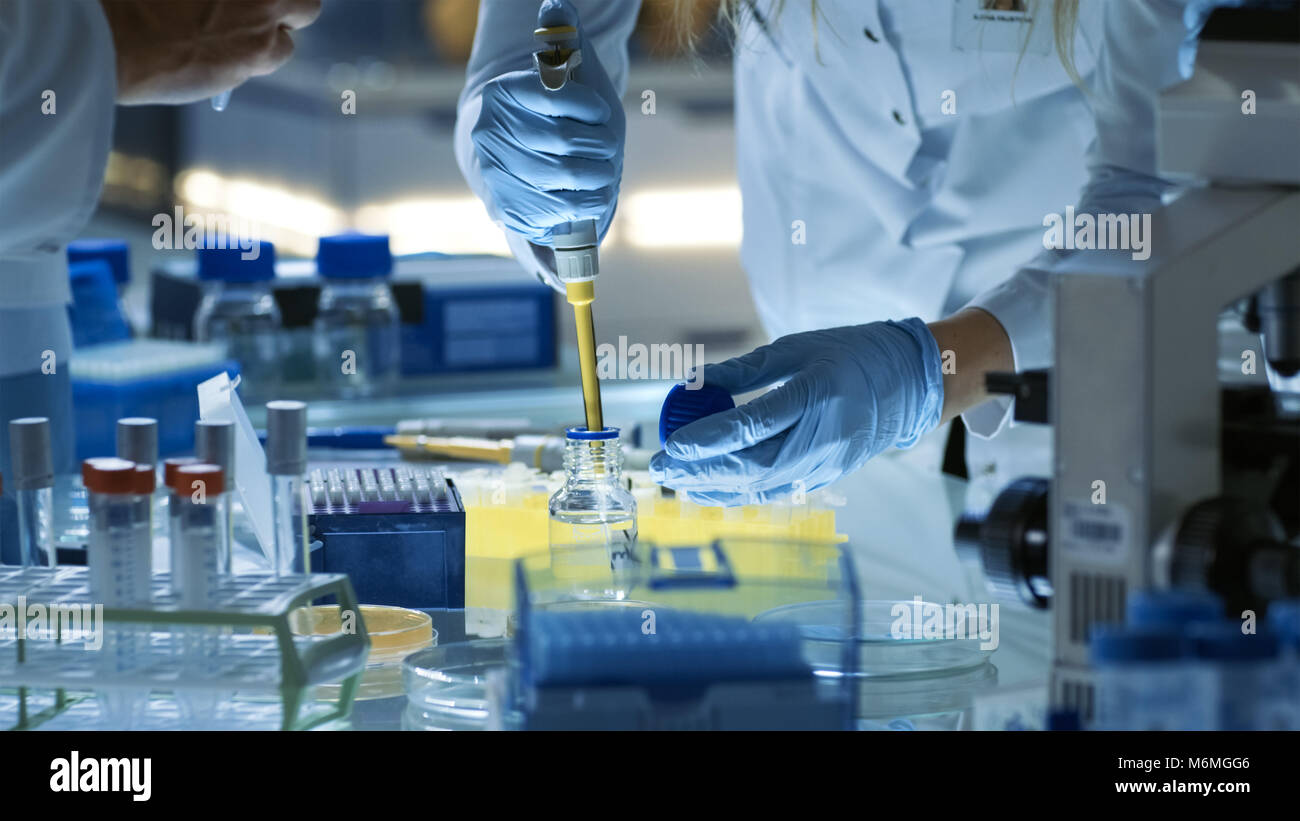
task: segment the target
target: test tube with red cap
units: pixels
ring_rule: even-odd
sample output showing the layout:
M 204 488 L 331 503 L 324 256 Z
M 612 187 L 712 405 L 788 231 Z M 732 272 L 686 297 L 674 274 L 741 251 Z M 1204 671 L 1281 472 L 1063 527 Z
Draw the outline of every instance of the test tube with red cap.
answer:
M 181 606 L 186 609 L 209 609 L 216 605 L 221 585 L 228 572 L 228 559 L 223 556 L 226 519 L 224 512 L 225 490 L 224 472 L 220 466 L 195 462 L 178 466 L 171 473 L 173 533 L 179 544 L 176 550 L 177 563 L 173 571 Z
M 186 610 L 213 610 L 218 606 L 229 563 L 224 557 L 226 520 L 224 471 L 220 466 L 198 462 L 175 466 L 170 475 L 172 495 L 169 501 L 173 536 L 177 541 L 173 577 L 181 607 Z M 217 627 L 191 627 L 185 629 L 178 644 L 184 656 L 183 676 L 200 680 L 210 678 L 220 671 L 219 663 L 222 647 L 222 629 Z M 201 689 L 188 692 L 180 700 L 189 722 L 197 729 L 209 726 L 215 717 L 221 696 L 215 689 Z
M 118 458 L 105 457 L 84 460 L 82 467 L 82 478 L 88 494 L 89 532 L 87 560 L 91 600 L 108 608 L 146 608 L 151 600 L 151 504 L 155 481 L 153 468 Z M 111 677 L 128 676 L 142 665 L 148 628 L 119 625 L 104 632 L 103 671 Z M 131 723 L 135 710 L 148 699 L 148 690 L 138 691 L 110 688 L 103 697 L 109 721 L 116 725 Z

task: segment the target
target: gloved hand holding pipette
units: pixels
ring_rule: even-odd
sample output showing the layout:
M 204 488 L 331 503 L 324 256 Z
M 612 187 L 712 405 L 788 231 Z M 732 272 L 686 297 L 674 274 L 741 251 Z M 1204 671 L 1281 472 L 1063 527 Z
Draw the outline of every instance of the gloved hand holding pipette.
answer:
M 320 12 L 321 0 L 267 0 L 160 2 L 153 0 L 100 0 L 115 46 L 119 104 L 181 104 L 217 96 L 254 76 L 269 74 L 289 59 L 294 49 L 292 32 L 311 24 Z
M 490 78 L 477 91 L 477 113 L 462 112 L 473 121 L 471 136 L 476 174 L 492 217 L 536 247 L 550 247 L 555 226 L 591 219 L 597 220 L 598 236 L 603 237 L 613 219 L 621 176 L 626 122 L 619 96 L 579 23 L 577 9 L 567 0 L 544 0 L 536 20 L 538 29 L 568 27 L 577 29 L 582 68 L 559 88 L 544 88 L 535 66 L 522 64 Z M 552 270 L 546 278 L 553 287 L 564 289 Z M 525 33 L 531 20 L 508 22 Z M 500 14 L 495 7 L 484 7 L 484 14 Z M 480 27 L 502 22 L 480 19 Z

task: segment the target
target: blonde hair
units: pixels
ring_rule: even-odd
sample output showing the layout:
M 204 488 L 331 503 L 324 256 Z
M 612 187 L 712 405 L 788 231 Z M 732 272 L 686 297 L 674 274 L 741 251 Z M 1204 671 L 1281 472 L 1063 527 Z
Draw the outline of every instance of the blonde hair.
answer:
M 698 36 L 695 24 L 700 6 L 717 3 L 718 7 L 718 17 L 734 29 L 738 25 L 741 8 L 748 0 L 660 0 L 670 3 L 672 8 L 672 18 L 675 22 L 678 41 L 686 51 L 693 50 Z M 1046 0 L 1053 3 L 1053 37 L 1057 54 L 1068 76 L 1078 85 L 1083 85 L 1074 62 L 1074 38 L 1079 12 L 1079 0 Z M 817 23 L 819 15 L 819 0 L 810 0 L 814 27 L 814 39 L 817 39 Z M 786 0 L 774 0 L 770 17 L 778 17 L 785 5 Z M 1029 0 L 1036 11 L 1044 0 Z

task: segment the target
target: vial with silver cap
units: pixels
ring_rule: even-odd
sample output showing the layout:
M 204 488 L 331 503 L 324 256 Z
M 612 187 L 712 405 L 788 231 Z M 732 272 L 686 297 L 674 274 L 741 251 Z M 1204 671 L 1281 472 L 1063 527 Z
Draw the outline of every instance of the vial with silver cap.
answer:
M 267 404 L 266 469 L 272 484 L 271 504 L 273 535 L 272 571 L 278 576 L 310 572 L 307 544 L 306 504 L 304 499 L 305 477 L 307 463 L 306 404 L 300 401 L 278 400 Z M 301 562 L 301 568 L 295 568 L 295 561 Z
M 634 545 L 637 535 L 637 503 L 633 495 L 621 482 L 622 455 L 618 427 L 589 432 L 584 426 L 567 429 L 564 463 L 566 484 L 549 499 L 549 542 L 557 576 L 566 576 L 575 580 L 594 574 L 592 581 L 605 580 L 612 574 L 614 582 L 634 561 Z M 619 585 L 584 591 L 602 597 L 623 598 L 625 593 Z
M 127 417 L 118 420 L 116 428 L 116 457 L 141 465 L 146 465 L 153 469 L 158 461 L 158 420 L 147 417 Z M 150 511 L 154 537 L 162 537 L 166 535 L 165 530 L 167 519 L 164 509 L 167 503 L 166 488 L 161 488 L 152 495 Z
M 12 482 L 17 500 L 19 562 L 24 567 L 53 567 L 57 564 L 54 540 L 53 492 L 54 478 L 49 419 L 45 417 L 29 417 L 11 420 L 9 424 L 10 449 L 12 464 Z
M 228 420 L 198 420 L 195 425 L 195 453 L 198 461 L 221 468 L 224 481 L 223 485 L 228 489 L 234 485 L 235 441 L 235 424 Z M 232 568 L 231 528 L 232 510 L 229 493 L 224 493 L 213 503 L 218 505 L 218 514 L 223 522 L 219 547 L 219 559 L 222 572 L 229 575 Z
M 177 571 L 179 564 L 178 553 L 182 540 L 179 533 L 176 516 L 180 508 L 174 498 L 175 472 L 179 467 L 200 462 L 194 457 L 169 457 L 163 461 L 163 490 L 168 495 L 167 508 L 168 558 L 167 569 L 170 573 L 170 586 L 173 593 L 179 594 L 179 578 Z

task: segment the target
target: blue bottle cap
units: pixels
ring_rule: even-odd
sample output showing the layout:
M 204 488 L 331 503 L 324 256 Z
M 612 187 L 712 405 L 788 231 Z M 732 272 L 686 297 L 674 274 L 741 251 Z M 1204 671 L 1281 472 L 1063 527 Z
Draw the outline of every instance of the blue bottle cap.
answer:
M 663 403 L 659 423 L 659 434 L 662 445 L 678 429 L 701 418 L 736 407 L 730 392 L 719 387 L 703 384 L 693 387 L 681 382 L 670 390 Z
M 258 241 L 247 252 L 238 247 L 228 248 L 202 248 L 198 250 L 198 279 L 206 281 L 245 282 L 271 281 L 275 276 L 275 250 L 272 242 Z M 251 258 L 245 259 L 246 252 Z
M 619 438 L 620 433 L 620 429 L 615 427 L 607 427 L 603 430 L 599 431 L 590 431 L 585 427 L 571 427 L 566 430 L 566 438 L 571 440 L 590 441 L 615 440 Z
M 1268 608 L 1268 627 L 1284 642 L 1293 646 L 1300 647 L 1300 599 L 1289 599 L 1271 602 Z
M 1279 649 L 1278 637 L 1271 632 L 1243 633 L 1241 621 L 1221 621 L 1211 624 L 1198 624 L 1193 627 L 1191 635 L 1196 656 L 1200 659 L 1234 661 L 1264 660 L 1276 657 Z
M 1127 603 L 1127 624 L 1136 627 L 1154 627 L 1177 628 L 1194 623 L 1219 621 L 1223 618 L 1225 606 L 1223 599 L 1213 592 L 1206 590 L 1141 590 L 1132 594 Z
M 69 319 L 73 336 L 74 348 L 130 339 L 130 330 L 119 307 L 117 290 L 109 264 L 102 260 L 91 260 L 71 264 L 69 274 L 72 303 L 69 307 Z
M 1093 628 L 1089 648 L 1093 664 L 1117 663 L 1116 664 L 1175 660 L 1189 656 L 1191 649 L 1187 638 L 1174 631 L 1157 628 L 1137 628 L 1120 625 L 1101 625 Z
M 127 284 L 130 279 L 129 252 L 127 243 L 123 240 L 111 239 L 80 239 L 69 244 L 67 250 L 68 263 L 75 263 L 101 259 L 109 266 L 115 284 Z
M 321 237 L 316 261 L 319 276 L 329 279 L 368 279 L 385 277 L 392 272 L 393 260 L 387 235 L 368 235 L 355 233 Z

